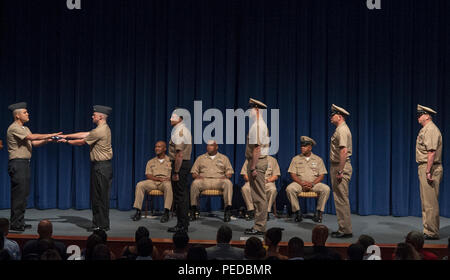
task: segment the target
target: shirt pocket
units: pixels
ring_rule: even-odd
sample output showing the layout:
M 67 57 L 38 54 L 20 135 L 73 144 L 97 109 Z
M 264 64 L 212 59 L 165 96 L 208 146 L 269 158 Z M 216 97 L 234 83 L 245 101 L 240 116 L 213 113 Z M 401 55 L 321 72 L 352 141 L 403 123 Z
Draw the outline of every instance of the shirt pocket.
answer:
M 301 175 L 305 173 L 306 167 L 304 163 L 296 163 L 296 165 L 297 175 Z
M 224 172 L 226 168 L 225 169 L 225 165 L 221 160 L 217 160 L 215 163 L 216 166 L 219 170 Z
M 316 161 L 312 161 L 310 164 L 311 172 L 312 170 L 313 175 L 317 177 L 320 174 L 318 174 L 319 172 L 318 166 L 319 168 L 319 166 L 317 162 Z

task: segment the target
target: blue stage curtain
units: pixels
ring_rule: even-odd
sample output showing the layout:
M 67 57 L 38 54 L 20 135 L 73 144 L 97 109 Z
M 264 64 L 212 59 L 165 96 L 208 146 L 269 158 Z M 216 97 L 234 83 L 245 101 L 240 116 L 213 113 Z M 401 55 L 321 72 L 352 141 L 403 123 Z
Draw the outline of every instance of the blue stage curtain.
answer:
M 444 174 L 440 196 L 441 216 L 450 217 L 449 149 L 450 93 L 450 0 L 408 0 L 382 1 L 382 10 L 367 10 L 365 0 L 220 0 L 177 1 L 171 0 L 82 0 L 82 10 L 67 10 L 65 0 L 28 1 L 20 0 L 5 0 L 0 2 L 0 112 L 1 138 L 5 140 L 7 128 L 12 120 L 7 105 L 19 101 L 28 101 L 31 120 L 28 125 L 35 133 L 85 131 L 92 129 L 91 112 L 93 104 L 102 104 L 114 107 L 109 122 L 113 133 L 114 165 L 114 179 L 111 194 L 111 207 L 123 210 L 131 210 L 136 182 L 143 179 L 146 162 L 154 156 L 153 145 L 158 139 L 168 140 L 170 133 L 169 116 L 174 107 L 183 107 L 193 112 L 194 100 L 202 100 L 204 109 L 218 108 L 225 114 L 225 109 L 246 108 L 249 97 L 257 98 L 280 111 L 280 149 L 277 157 L 283 174 L 278 183 L 279 192 L 277 203 L 279 209 L 288 204 L 284 188 L 291 182 L 287 169 L 293 156 L 300 152 L 299 137 L 307 134 L 318 142 L 313 151 L 323 158 L 328 168 L 329 142 L 335 128 L 329 123 L 328 111 L 332 103 L 342 106 L 351 113 L 348 123 L 353 135 L 353 175 L 350 187 L 351 211 L 361 215 L 421 216 L 419 189 L 415 159 L 415 140 L 420 127 L 415 117 L 417 102 L 438 110 L 435 120 L 444 137 Z M 32 180 L 29 208 L 89 209 L 89 148 L 53 144 L 34 149 L 32 161 Z M 239 187 L 244 183 L 239 175 L 244 159 L 244 145 L 222 145 L 219 150 L 228 156 L 235 169 L 233 202 L 235 207 L 244 206 Z M 8 152 L 4 148 L 0 154 L 0 208 L 10 208 L 10 184 L 7 172 Z M 205 145 L 195 145 L 192 158 L 205 153 Z M 334 201 L 331 195 L 326 207 L 326 213 L 334 213 Z M 213 209 L 222 208 L 221 199 L 215 198 L 211 204 Z M 309 211 L 313 211 L 313 202 L 307 202 Z

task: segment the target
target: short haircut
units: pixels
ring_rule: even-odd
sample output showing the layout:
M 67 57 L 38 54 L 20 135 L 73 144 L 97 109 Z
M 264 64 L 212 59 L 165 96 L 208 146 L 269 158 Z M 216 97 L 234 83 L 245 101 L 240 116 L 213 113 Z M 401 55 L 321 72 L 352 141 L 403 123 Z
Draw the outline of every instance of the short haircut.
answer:
M 350 245 L 347 250 L 348 259 L 351 260 L 363 260 L 363 259 L 365 252 L 364 247 L 360 244 L 356 243 Z
M 108 238 L 106 231 L 105 231 L 102 229 L 95 229 L 93 233 L 99 236 L 102 240 L 105 245 L 107 242 L 107 236 Z
M 135 235 L 135 242 L 138 242 L 141 238 L 145 238 L 149 239 L 150 238 L 150 234 L 148 229 L 145 227 L 141 226 L 136 230 Z
M 207 252 L 205 248 L 203 246 L 199 245 L 195 245 L 190 248 L 189 249 L 187 255 L 187 260 L 200 261 L 209 259 L 207 257 Z
M 217 233 L 217 242 L 220 243 L 230 243 L 230 242 L 232 238 L 232 231 L 230 227 L 226 225 L 222 225 L 219 229 Z
M 54 249 L 47 249 L 42 255 L 40 259 L 41 260 L 62 260 L 62 259 L 58 251 Z
M 358 243 L 363 246 L 364 250 L 367 251 L 367 248 L 373 245 L 375 245 L 375 240 L 371 236 L 362 234 L 364 235 L 359 236 Z
M 173 242 L 174 244 L 176 249 L 185 249 L 187 246 L 189 242 L 189 237 L 187 233 L 183 231 L 178 231 L 180 232 L 176 232 L 173 236 Z
M 423 233 L 416 231 L 413 231 L 409 232 L 405 239 L 405 242 L 410 244 L 418 251 L 419 251 L 423 248 L 424 242 L 424 238 Z
M 93 253 L 94 249 L 97 245 L 102 244 L 103 242 L 102 238 L 96 234 L 92 234 L 88 237 L 86 245 L 85 258 L 87 260 L 91 260 L 92 258 Z
M 111 254 L 109 248 L 104 244 L 100 244 L 96 245 L 93 251 L 91 260 L 111 260 Z
M 153 244 L 151 239 L 145 238 L 141 238 L 137 243 L 137 248 L 138 256 L 147 257 L 152 255 L 153 249 Z
M 246 242 L 244 251 L 246 259 L 260 260 L 266 257 L 266 251 L 263 246 L 262 241 L 258 238 L 254 237 L 250 237 Z
M 266 238 L 270 240 L 271 244 L 276 246 L 277 245 L 278 245 L 282 238 L 282 230 L 279 228 L 270 228 L 266 233 Z
M 295 237 L 294 237 L 290 239 L 288 243 L 288 255 L 290 258 L 299 257 L 303 257 L 304 253 L 304 242 L 301 238 Z

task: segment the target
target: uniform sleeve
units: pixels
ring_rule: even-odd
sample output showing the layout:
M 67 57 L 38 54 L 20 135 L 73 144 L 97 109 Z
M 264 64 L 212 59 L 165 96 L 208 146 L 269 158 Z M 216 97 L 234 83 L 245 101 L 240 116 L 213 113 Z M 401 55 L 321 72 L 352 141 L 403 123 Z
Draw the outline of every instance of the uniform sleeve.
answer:
M 150 166 L 151 166 L 151 160 L 147 162 L 145 173 L 147 175 L 153 175 L 153 174 L 152 170 Z
M 439 139 L 439 135 L 436 131 L 432 130 L 431 131 L 427 131 L 425 135 L 424 136 L 424 144 L 427 151 L 433 151 L 437 150 L 438 146 Z
M 234 174 L 234 171 L 230 161 L 228 157 L 225 157 L 225 167 L 226 169 L 225 174 Z
M 296 174 L 297 172 L 297 170 L 295 164 L 296 162 L 295 157 L 294 157 L 291 162 L 288 170 L 289 173 L 293 173 Z
M 89 145 L 91 145 L 98 141 L 100 138 L 100 134 L 98 130 L 96 129 L 94 129 L 90 131 L 88 135 L 85 139 L 85 142 Z
M 194 163 L 191 169 L 191 174 L 198 174 L 196 175 L 200 174 L 200 169 L 199 158 L 197 158 Z
M 241 170 L 240 175 L 247 175 L 247 170 L 248 160 L 245 160 L 244 164 Z
M 338 134 L 337 133 L 338 143 L 340 148 L 347 148 L 348 146 L 348 140 L 349 136 L 347 131 L 343 130 L 340 130 Z
M 273 176 L 281 176 L 281 173 L 279 165 L 276 159 L 273 160 L 274 165 L 273 170 Z
M 12 127 L 11 131 L 12 135 L 20 139 L 20 140 L 24 140 L 28 135 L 32 134 L 30 130 L 24 129 L 20 127 L 16 126 L 17 127 Z
M 322 159 L 320 157 L 319 162 L 318 173 L 319 175 L 323 175 L 328 174 L 327 170 Z

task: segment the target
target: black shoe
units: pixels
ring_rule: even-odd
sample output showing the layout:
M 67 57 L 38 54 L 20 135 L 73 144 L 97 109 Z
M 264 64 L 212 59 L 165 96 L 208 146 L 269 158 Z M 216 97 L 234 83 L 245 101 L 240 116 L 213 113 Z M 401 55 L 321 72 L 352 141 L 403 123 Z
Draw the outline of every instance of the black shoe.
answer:
M 331 236 L 335 238 L 349 238 L 353 237 L 353 234 L 351 233 L 347 234 L 337 231 L 336 232 L 332 232 Z
M 14 226 L 10 226 L 10 231 L 20 232 L 24 232 L 25 230 L 25 226 L 17 226 L 19 227 Z
M 303 219 L 302 213 L 300 211 L 296 211 L 298 212 L 295 212 L 295 216 L 294 221 L 297 222 L 301 222 Z
M 224 217 L 224 222 L 226 222 L 226 223 L 231 221 L 231 215 L 232 217 L 231 210 L 225 210 Z
M 165 223 L 169 221 L 169 211 L 165 211 L 160 220 L 161 223 Z
M 268 212 L 267 215 L 267 221 L 271 220 L 270 219 L 270 212 Z
M 254 219 L 254 210 L 251 210 L 250 212 L 249 210 L 245 216 L 246 220 L 249 221 L 250 221 Z
M 198 219 L 200 215 L 200 214 L 197 209 L 196 207 L 191 207 L 191 209 L 188 213 L 189 219 L 189 221 L 194 221 Z
M 311 219 L 315 222 L 318 223 L 322 223 L 323 215 L 322 215 L 323 213 L 319 210 L 317 210 L 313 218 Z
M 24 224 L 24 228 L 27 229 L 31 229 L 32 227 L 32 225 L 30 224 Z
M 168 228 L 168 232 L 174 233 L 179 232 L 188 232 L 188 228 L 181 226 L 174 226 L 176 227 L 172 227 Z
M 246 229 L 244 233 L 247 235 L 264 235 L 264 232 L 256 230 L 257 229 L 252 228 L 250 229 Z
M 141 210 L 137 209 L 136 208 L 136 213 L 132 216 L 131 217 L 132 220 L 135 221 L 139 221 L 141 218 Z
M 91 226 L 87 228 L 87 232 L 94 232 L 95 230 L 99 230 L 102 228 L 95 226 Z
M 438 240 L 441 239 L 437 236 L 431 236 L 426 234 L 422 234 L 424 235 L 424 239 L 427 240 Z

